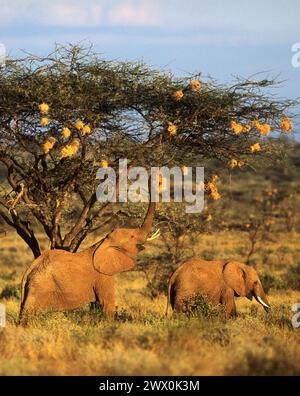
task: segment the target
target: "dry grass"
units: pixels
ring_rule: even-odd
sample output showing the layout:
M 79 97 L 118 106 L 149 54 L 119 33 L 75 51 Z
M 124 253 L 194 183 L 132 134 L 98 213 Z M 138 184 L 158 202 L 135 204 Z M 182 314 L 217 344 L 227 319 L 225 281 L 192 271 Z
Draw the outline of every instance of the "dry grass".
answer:
M 291 325 L 291 305 L 300 301 L 300 293 L 287 288 L 270 288 L 271 312 L 267 315 L 257 303 L 242 299 L 237 301 L 239 317 L 226 322 L 218 316 L 208 319 L 200 316 L 189 319 L 183 316 L 164 317 L 166 298 L 163 294 L 151 300 L 146 292 L 146 281 L 142 273 L 134 272 L 123 274 L 118 277 L 117 307 L 117 320 L 113 323 L 102 320 L 98 311 L 90 313 L 88 307 L 73 312 L 49 314 L 44 314 L 32 321 L 28 327 L 19 327 L 15 325 L 19 309 L 18 288 L 23 270 L 31 262 L 31 255 L 20 240 L 16 240 L 14 234 L 9 234 L 0 244 L 0 293 L 7 289 L 7 298 L 0 300 L 7 306 L 7 327 L 0 330 L 0 375 L 225 375 L 300 375 L 300 329 L 293 329 Z M 279 277 L 283 276 L 293 262 L 300 262 L 299 235 L 281 236 L 277 241 L 264 246 L 256 258 L 259 271 L 269 271 L 269 264 L 265 263 L 272 251 L 275 258 L 272 263 L 272 273 Z M 198 249 L 199 255 L 207 256 L 242 259 L 246 247 L 243 235 L 237 234 L 220 233 L 219 235 L 205 235 L 199 240 Z M 285 255 L 289 255 L 289 263 L 283 262 Z

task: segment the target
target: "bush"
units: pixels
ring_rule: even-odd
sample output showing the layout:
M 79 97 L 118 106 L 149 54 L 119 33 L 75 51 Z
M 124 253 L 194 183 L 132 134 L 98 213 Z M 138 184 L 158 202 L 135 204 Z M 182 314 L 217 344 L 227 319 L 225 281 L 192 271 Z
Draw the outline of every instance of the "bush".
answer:
M 293 313 L 291 310 L 291 306 L 288 304 L 281 304 L 277 305 L 272 305 L 267 314 L 263 316 L 262 320 L 263 320 L 266 325 L 271 326 L 276 326 L 280 328 L 287 328 L 292 330 L 293 329 L 291 320 Z
M 260 274 L 260 278 L 264 289 L 266 293 L 268 293 L 270 289 L 281 290 L 286 288 L 286 286 L 287 286 L 285 281 L 279 277 L 269 272 L 264 272 Z
M 300 262 L 295 265 L 289 268 L 289 269 L 286 275 L 286 280 L 288 287 L 289 287 L 295 290 L 300 290 Z
M 220 304 L 218 305 L 214 305 L 209 302 L 207 298 L 201 295 L 197 294 L 196 295 L 184 301 L 184 310 L 189 316 L 194 317 L 207 318 L 205 319 L 225 318 L 225 306 Z
M 21 290 L 19 285 L 7 285 L 9 286 L 5 286 L 0 295 L 0 299 L 6 299 L 13 298 L 20 299 L 21 297 Z
M 224 375 L 245 376 L 259 376 L 296 375 L 300 374 L 299 360 L 295 359 L 284 347 L 275 344 L 264 349 L 263 348 L 251 349 L 253 350 L 248 349 L 242 354 L 240 354 L 237 360 L 232 367 L 228 368 Z
M 147 280 L 147 284 L 146 295 L 151 298 L 155 298 L 162 293 L 166 294 L 169 280 L 176 267 L 173 263 L 174 262 L 172 253 L 168 252 L 160 252 L 159 254 L 151 255 L 144 255 L 142 259 L 138 259 L 138 269 L 144 273 Z
M 119 310 L 118 311 L 118 307 L 116 307 L 115 316 L 115 320 L 121 322 L 131 322 L 133 321 L 133 317 L 127 310 L 123 308 Z

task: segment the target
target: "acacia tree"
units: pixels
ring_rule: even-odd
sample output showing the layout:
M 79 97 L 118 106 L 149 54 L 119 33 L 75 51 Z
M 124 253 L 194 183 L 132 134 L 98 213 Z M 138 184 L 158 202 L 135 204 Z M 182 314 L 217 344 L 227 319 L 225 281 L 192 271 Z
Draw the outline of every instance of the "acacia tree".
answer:
M 178 165 L 200 166 L 203 159 L 214 159 L 222 166 L 252 166 L 261 158 L 272 158 L 279 154 L 279 146 L 268 137 L 270 130 L 287 132 L 291 131 L 290 109 L 294 102 L 268 95 L 269 89 L 277 83 L 273 80 L 236 80 L 233 85 L 225 86 L 198 75 L 178 79 L 169 73 L 155 70 L 142 63 L 106 61 L 91 49 L 69 44 L 65 47 L 57 46 L 52 54 L 44 58 L 30 55 L 22 59 L 9 59 L 0 71 L 0 161 L 6 170 L 5 180 L 1 180 L 0 203 L 0 217 L 15 230 L 31 249 L 35 257 L 40 256 L 40 246 L 36 233 L 39 224 L 50 241 L 51 248 L 60 248 L 75 252 L 85 237 L 112 219 L 116 205 L 98 203 L 96 196 L 96 172 L 100 164 L 115 166 L 120 158 L 129 158 L 131 165 L 136 164 L 147 166 Z M 214 177 L 206 186 L 213 199 L 220 198 Z

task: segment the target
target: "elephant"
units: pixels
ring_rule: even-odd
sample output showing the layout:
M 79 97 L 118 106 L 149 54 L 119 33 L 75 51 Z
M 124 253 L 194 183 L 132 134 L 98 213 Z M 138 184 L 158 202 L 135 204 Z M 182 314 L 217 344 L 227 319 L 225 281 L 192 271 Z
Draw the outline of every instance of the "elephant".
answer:
M 82 252 L 72 253 L 64 250 L 56 249 L 45 251 L 32 263 L 23 276 L 21 290 L 21 304 L 19 318 L 19 323 L 25 322 L 29 316 L 43 310 L 61 311 L 79 308 L 87 303 L 99 302 L 106 318 L 113 318 L 115 309 L 114 286 L 114 275 L 131 269 L 135 266 L 135 262 L 138 252 L 146 240 L 151 240 L 160 235 L 158 230 L 152 237 L 148 237 L 153 222 L 155 211 L 155 203 L 150 202 L 143 224 L 140 228 L 117 228 L 95 244 Z
M 225 314 L 227 319 L 236 315 L 236 307 L 234 297 L 245 297 L 252 301 L 252 296 L 267 310 L 270 308 L 268 299 L 255 269 L 245 264 L 233 261 L 207 261 L 202 259 L 194 258 L 184 263 L 175 270 L 170 279 L 168 285 L 168 290 L 166 316 L 167 316 L 170 303 L 174 312 L 185 312 L 189 309 L 188 302 L 197 295 L 200 295 L 207 298 L 212 305 L 216 305 L 221 304 L 225 305 Z

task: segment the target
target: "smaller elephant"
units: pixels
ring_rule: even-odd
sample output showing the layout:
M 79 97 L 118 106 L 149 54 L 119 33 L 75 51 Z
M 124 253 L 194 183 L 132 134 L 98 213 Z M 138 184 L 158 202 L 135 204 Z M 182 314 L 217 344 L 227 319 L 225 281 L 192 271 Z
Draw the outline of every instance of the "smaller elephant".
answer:
M 169 304 L 171 304 L 173 310 L 177 312 L 184 312 L 189 309 L 188 302 L 197 295 L 200 295 L 207 298 L 212 305 L 225 304 L 226 319 L 236 315 L 236 307 L 234 297 L 245 297 L 252 301 L 252 296 L 267 310 L 269 307 L 269 302 L 257 273 L 254 268 L 244 264 L 232 261 L 208 261 L 200 259 L 191 259 L 183 264 L 174 272 L 169 281 L 168 288 L 168 297 L 166 314 L 167 316 Z

